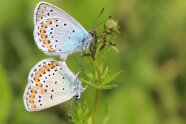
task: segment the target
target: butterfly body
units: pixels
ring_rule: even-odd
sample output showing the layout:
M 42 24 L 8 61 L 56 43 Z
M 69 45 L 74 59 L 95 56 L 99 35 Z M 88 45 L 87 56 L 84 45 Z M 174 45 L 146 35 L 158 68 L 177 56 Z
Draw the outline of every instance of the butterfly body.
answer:
M 93 37 L 90 32 L 88 32 L 74 19 L 69 15 L 62 10 L 48 3 L 42 2 L 40 2 L 37 6 L 35 10 L 34 22 L 35 26 L 34 32 L 34 36 L 37 46 L 45 53 L 49 55 L 64 55 L 68 56 L 70 54 L 78 51 L 82 51 L 88 49 L 89 46 Z
M 30 73 L 28 77 L 28 83 L 25 89 L 24 96 L 24 102 L 25 106 L 28 111 L 37 111 L 48 108 L 66 101 L 70 99 L 75 96 L 79 96 L 80 97 L 81 92 L 84 90 L 81 85 L 81 83 L 73 73 L 69 70 L 65 62 L 58 62 L 52 59 L 44 59 L 34 66 Z

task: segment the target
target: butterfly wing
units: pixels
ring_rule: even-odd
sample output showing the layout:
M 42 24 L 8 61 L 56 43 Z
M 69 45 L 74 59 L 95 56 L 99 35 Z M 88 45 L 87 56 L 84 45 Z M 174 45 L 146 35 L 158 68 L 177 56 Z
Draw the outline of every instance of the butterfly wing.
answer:
M 34 33 L 34 37 L 37 45 L 41 50 L 47 54 L 52 55 L 59 55 L 63 54 L 67 55 L 76 51 L 79 51 L 85 49 L 86 45 L 91 41 L 92 37 L 76 20 L 62 10 L 56 7 L 55 6 L 45 2 L 40 2 L 37 6 L 35 10 L 34 19 L 35 28 Z
M 75 76 L 68 68 L 65 63 L 66 62 L 58 62 L 52 59 L 44 59 L 34 66 L 32 70 L 30 72 L 28 79 L 28 83 L 25 89 L 24 96 L 24 104 L 27 110 L 30 111 L 37 111 L 48 108 L 66 101 L 70 99 L 75 95 L 77 94 L 77 84 L 76 83 L 77 80 Z M 80 86 L 78 86 L 78 87 L 82 87 Z

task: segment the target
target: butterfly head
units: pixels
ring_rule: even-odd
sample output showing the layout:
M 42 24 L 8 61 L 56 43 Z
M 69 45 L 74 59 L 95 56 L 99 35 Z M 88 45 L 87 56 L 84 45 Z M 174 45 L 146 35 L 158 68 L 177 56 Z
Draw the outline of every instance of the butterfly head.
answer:
M 89 41 L 88 41 L 86 49 L 88 49 L 94 37 L 95 36 L 93 32 L 89 32 Z
M 87 50 L 89 47 L 94 37 L 94 33 L 92 32 L 88 32 L 88 36 L 82 41 L 82 50 Z
M 89 35 L 93 38 L 94 37 L 94 33 L 93 32 L 89 32 Z
M 76 86 L 76 90 L 75 88 L 76 92 L 76 95 L 75 93 L 74 97 L 77 101 L 81 96 L 81 93 L 86 89 L 81 86 L 81 81 L 76 78 L 76 84 L 75 82 Z
M 80 86 L 77 90 L 75 96 L 74 96 L 76 100 L 80 99 L 81 95 L 81 92 L 85 91 L 84 90 L 84 88 Z
M 76 100 L 80 99 L 80 96 L 81 95 L 77 94 L 74 96 Z

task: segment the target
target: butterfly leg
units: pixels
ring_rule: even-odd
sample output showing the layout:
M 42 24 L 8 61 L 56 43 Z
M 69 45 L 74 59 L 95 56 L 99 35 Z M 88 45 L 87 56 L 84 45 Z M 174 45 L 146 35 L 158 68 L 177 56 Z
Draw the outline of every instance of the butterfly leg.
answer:
M 83 57 L 87 56 L 88 57 L 92 55 L 90 53 L 86 53 L 81 56 Z

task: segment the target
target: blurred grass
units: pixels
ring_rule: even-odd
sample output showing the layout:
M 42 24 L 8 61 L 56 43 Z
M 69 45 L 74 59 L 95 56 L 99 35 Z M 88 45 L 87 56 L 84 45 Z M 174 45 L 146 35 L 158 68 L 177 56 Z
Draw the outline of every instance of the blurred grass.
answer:
M 119 87 L 112 90 L 102 92 L 100 99 L 98 110 L 98 123 L 102 118 L 105 111 L 105 104 L 108 104 L 108 112 L 110 117 L 109 124 L 172 124 L 186 124 L 186 1 L 182 0 L 157 0 L 155 1 L 143 0 L 72 0 L 46 0 L 66 11 L 81 23 L 87 30 L 91 29 L 92 23 L 103 7 L 105 7 L 105 11 L 100 19 L 102 20 L 111 15 L 119 20 L 121 27 L 119 38 L 114 38 L 121 53 L 111 52 L 107 59 L 107 63 L 111 70 L 110 72 L 115 72 L 119 70 L 125 70 L 124 74 L 113 83 L 118 83 Z M 21 0 L 0 0 L 0 78 L 0 107 L 0 123 L 6 123 L 19 124 L 24 123 L 33 124 L 66 123 L 67 119 L 66 110 L 68 110 L 68 102 L 44 111 L 31 113 L 26 111 L 23 104 L 22 95 L 27 82 L 27 77 L 30 70 L 36 63 L 42 59 L 47 58 L 36 46 L 33 37 L 33 12 L 38 0 L 27 1 Z M 86 102 L 91 109 L 93 102 L 93 88 L 89 87 L 83 92 L 81 100 Z M 75 72 L 78 70 L 78 66 L 79 54 L 70 56 L 67 62 L 71 69 Z M 92 68 L 90 63 L 86 63 L 86 68 Z M 101 30 L 102 25 L 98 28 Z

